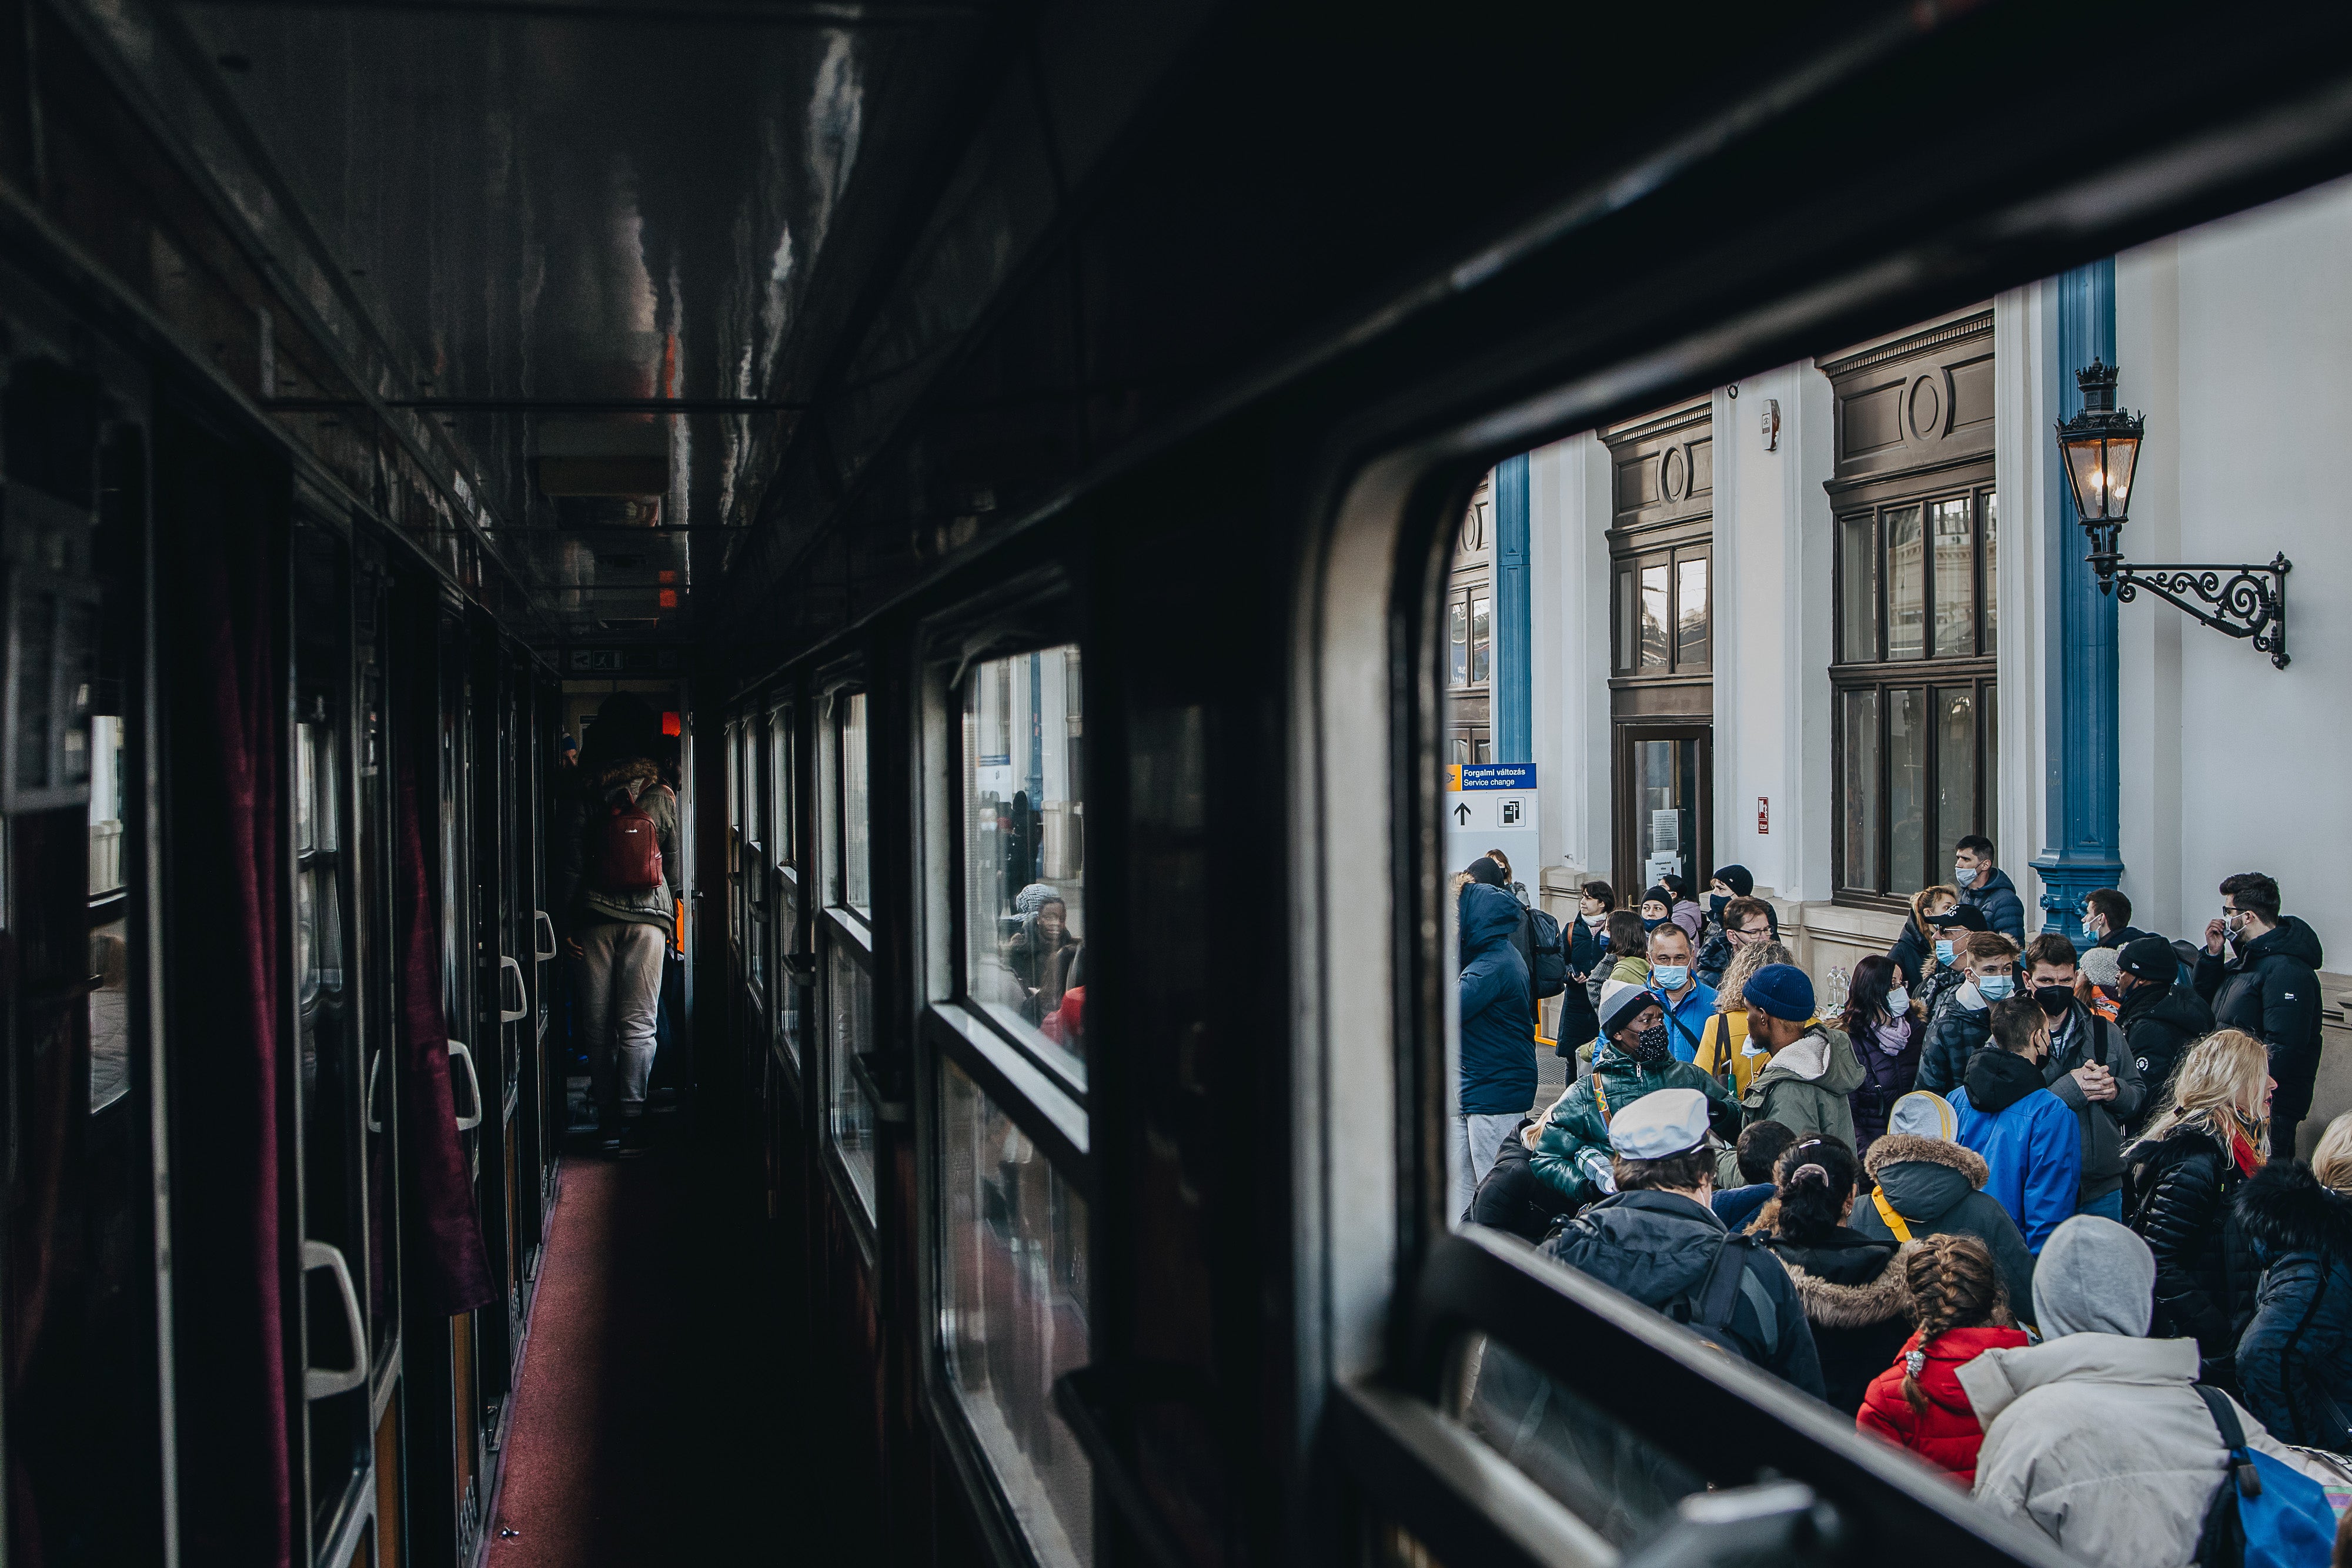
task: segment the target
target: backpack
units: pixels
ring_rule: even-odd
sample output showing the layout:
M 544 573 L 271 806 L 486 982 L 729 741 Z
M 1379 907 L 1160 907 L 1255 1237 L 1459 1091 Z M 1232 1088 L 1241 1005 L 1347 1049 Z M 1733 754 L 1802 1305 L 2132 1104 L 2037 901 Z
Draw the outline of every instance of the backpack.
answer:
M 1730 1234 L 1721 1245 L 1699 1288 L 1664 1308 L 1666 1316 L 1687 1328 L 1709 1347 L 1743 1362 L 1752 1359 L 1726 1334 L 1748 1274 L 1748 1259 L 1759 1243 L 1747 1234 Z M 1776 1314 L 1768 1311 L 1759 1315 L 1766 1342 L 1760 1349 L 1767 1358 L 1774 1353 L 1778 1338 Z
M 2230 1458 L 2208 1511 L 2200 1535 L 2195 1562 L 2202 1568 L 2318 1568 L 2329 1562 L 2337 1522 L 2323 1485 L 2280 1459 L 2249 1448 L 2234 1404 L 2221 1392 L 2201 1383 L 2193 1388 L 2207 1406 Z
M 664 869 L 656 822 L 638 804 L 638 797 L 615 790 L 609 800 L 607 815 L 592 822 L 588 858 L 588 881 L 598 892 L 629 895 L 651 892 L 664 882 Z
M 1539 1000 L 1560 995 L 1567 988 L 1570 972 L 1569 959 L 1560 926 L 1556 918 L 1538 907 L 1526 910 L 1531 923 L 1531 940 L 1533 995 Z

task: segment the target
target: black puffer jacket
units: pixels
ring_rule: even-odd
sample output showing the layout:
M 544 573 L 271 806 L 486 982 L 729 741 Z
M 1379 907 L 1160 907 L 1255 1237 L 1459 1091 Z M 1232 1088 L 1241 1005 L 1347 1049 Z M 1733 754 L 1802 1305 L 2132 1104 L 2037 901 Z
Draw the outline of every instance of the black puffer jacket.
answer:
M 2236 1200 L 2239 1221 L 2255 1261 L 2264 1269 L 2252 1319 L 2237 1347 L 2236 1365 L 2242 1399 L 2271 1433 L 2284 1442 L 2352 1453 L 2352 1201 L 2323 1186 L 2301 1161 L 2268 1164 L 2248 1179 Z
M 1577 1207 L 1533 1171 L 1529 1148 L 1522 1139 L 1530 1122 L 1523 1121 L 1518 1130 L 1503 1141 L 1493 1166 L 1478 1185 L 1464 1219 L 1513 1234 L 1533 1244 L 1540 1244 L 1559 1222 L 1572 1215 Z
M 2211 1009 L 2191 987 L 2181 985 L 2162 986 L 2151 983 L 2134 986 L 2122 1000 L 2117 1019 L 2147 1091 L 2138 1115 L 2127 1124 L 2135 1130 L 2171 1105 L 2170 1082 L 2173 1071 L 2191 1044 L 2214 1030 Z
M 1571 978 L 1560 996 L 1555 1037 L 1557 1056 L 1572 1059 L 1577 1047 L 1595 1040 L 1599 1033 L 1599 1023 L 1589 979 L 1592 972 L 1604 967 L 1606 945 L 1581 918 L 1572 918 L 1561 926 Z
M 2316 934 L 2298 917 L 2288 915 L 2271 930 L 2245 944 L 2236 958 L 2200 954 L 2195 972 L 2196 991 L 2211 1004 L 2217 1027 L 2241 1030 L 2263 1040 L 2270 1050 L 2272 1074 L 2278 1085 L 2271 1109 L 2274 1117 L 2297 1121 L 2308 1113 L 2320 1049 L 2321 1010 L 2316 971 L 2325 961 Z
M 2137 1145 L 2133 1152 L 2131 1224 L 2153 1252 L 2157 1264 L 2153 1338 L 2194 1336 L 2200 1347 L 2201 1381 L 2233 1389 L 2232 1352 L 2253 1312 L 2258 1270 L 2231 1204 L 2244 1176 L 2219 1137 L 2200 1126 L 2178 1126 L 2155 1145 Z
M 1972 988 L 1946 1000 L 1928 1027 L 1926 1046 L 1920 1056 L 1914 1088 L 1946 1095 L 1964 1082 L 1969 1060 L 1990 1039 L 1990 1008 L 1967 1004 L 1977 996 Z
M 1895 1247 L 1841 1226 L 1808 1244 L 1771 1236 L 1767 1244 L 1785 1267 L 1812 1330 L 1827 1404 L 1851 1416 L 1858 1412 L 1870 1382 L 1892 1364 L 1913 1331 L 1913 1306 Z M 1769 1209 L 1757 1220 L 1757 1233 L 1769 1236 L 1772 1217 Z
M 1929 959 L 1933 953 L 1933 939 L 1920 929 L 1916 918 L 1906 918 L 1903 933 L 1885 956 L 1901 969 L 1906 985 L 1913 988 L 1920 986 L 1927 972 Z

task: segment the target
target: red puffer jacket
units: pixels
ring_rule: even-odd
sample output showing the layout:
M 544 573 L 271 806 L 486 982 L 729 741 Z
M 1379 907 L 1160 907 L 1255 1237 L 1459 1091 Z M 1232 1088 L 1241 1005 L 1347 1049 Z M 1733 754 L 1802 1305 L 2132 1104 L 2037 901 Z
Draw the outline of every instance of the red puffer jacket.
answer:
M 1858 1427 L 1910 1450 L 1954 1476 L 1963 1487 L 1972 1486 L 1984 1432 L 1957 1377 L 1958 1367 L 1987 1350 L 2026 1345 L 2027 1334 L 2014 1327 L 1982 1326 L 1948 1330 L 1927 1347 L 1927 1363 L 1917 1383 L 1930 1404 L 1925 1415 L 1914 1410 L 1903 1393 L 1905 1368 L 1902 1354 L 1870 1384 L 1857 1418 Z M 1903 1348 L 1905 1354 L 1919 1346 L 1916 1333 Z

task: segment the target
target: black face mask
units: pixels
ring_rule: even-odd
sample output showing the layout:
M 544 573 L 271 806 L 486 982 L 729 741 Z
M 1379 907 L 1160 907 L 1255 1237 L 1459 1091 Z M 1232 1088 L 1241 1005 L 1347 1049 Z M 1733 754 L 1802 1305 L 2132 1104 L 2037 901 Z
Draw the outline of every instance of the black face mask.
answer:
M 1652 1062 L 1666 1060 L 1668 1053 L 1668 1030 L 1662 1023 L 1643 1031 L 1624 1047 L 1628 1055 L 1638 1061 Z
M 2070 1009 L 2075 998 L 2072 988 L 2062 984 L 2038 987 L 2034 993 L 2035 998 L 2046 1015 L 2053 1019 L 2063 1017 Z
M 1722 915 L 1724 909 L 1729 901 L 1728 895 L 1719 894 L 1709 894 L 1709 914 L 1719 919 Z

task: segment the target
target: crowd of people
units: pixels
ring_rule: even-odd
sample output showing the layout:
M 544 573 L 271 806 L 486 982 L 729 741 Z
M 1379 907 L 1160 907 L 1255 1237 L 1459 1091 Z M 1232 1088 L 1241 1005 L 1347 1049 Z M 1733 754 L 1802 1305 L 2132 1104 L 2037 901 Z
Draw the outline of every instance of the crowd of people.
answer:
M 1982 838 L 1961 841 L 1951 883 L 1922 891 L 1894 948 L 1854 965 L 1842 1005 L 1828 1014 L 1745 869 L 1718 869 L 1702 902 L 1670 876 L 1625 908 L 1607 883 L 1586 883 L 1579 917 L 1562 929 L 1514 896 L 1507 862 L 1491 852 L 1457 878 L 1462 967 L 1457 1195 L 1465 1219 L 1515 1234 L 1831 1406 L 2089 1563 L 2232 1563 L 2216 1519 L 2293 1538 L 2271 1561 L 2326 1563 L 2352 1487 L 2352 1112 L 2326 1127 L 2308 1163 L 2295 1157 L 2321 1045 L 2316 936 L 2259 872 L 2223 880 L 2221 909 L 2194 945 L 2138 929 L 2119 890 L 2092 893 L 2081 911 L 2086 940 L 2023 932 L 2023 904 Z M 1551 1047 L 1576 1062 L 1566 1089 L 1537 1105 L 1537 1019 L 1550 997 L 1561 998 Z M 2259 1469 L 2272 1479 L 2267 1503 L 2222 1488 Z

